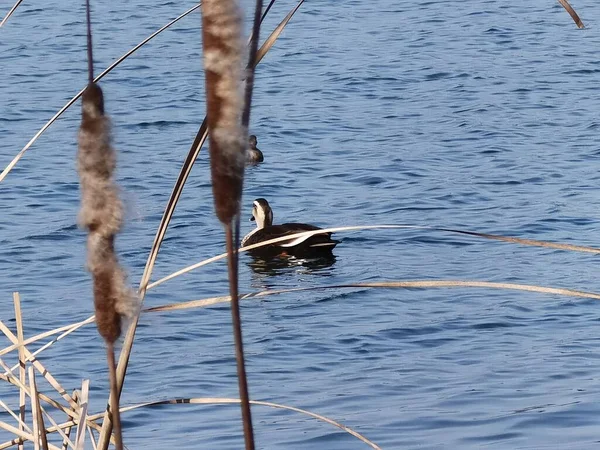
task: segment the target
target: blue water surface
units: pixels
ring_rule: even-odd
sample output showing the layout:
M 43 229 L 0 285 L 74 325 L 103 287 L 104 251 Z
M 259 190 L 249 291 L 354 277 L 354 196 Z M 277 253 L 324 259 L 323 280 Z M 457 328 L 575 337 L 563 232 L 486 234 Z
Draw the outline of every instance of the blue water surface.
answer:
M 252 199 L 263 196 L 270 201 L 277 221 L 301 221 L 323 226 L 390 224 L 431 225 L 599 247 L 600 73 L 600 4 L 591 0 L 572 1 L 588 28 L 580 31 L 557 2 L 348 0 L 306 1 L 257 70 L 251 126 L 266 162 L 246 172 L 242 233 L 249 233 Z M 412 290 L 351 288 L 292 293 L 243 301 L 242 310 L 251 397 L 306 409 L 341 421 L 386 449 L 596 449 L 600 440 L 600 305 L 594 300 L 520 291 L 465 288 Z M 131 56 L 101 81 L 119 155 L 117 177 L 126 204 L 127 223 L 116 245 L 134 286 L 139 282 L 163 209 L 205 112 L 199 11 L 195 11 Z M 42 135 L 0 185 L 0 319 L 14 330 L 13 291 L 21 292 L 26 337 L 88 317 L 93 311 L 90 276 L 85 270 L 85 234 L 76 224 L 79 196 L 75 159 L 80 111 L 79 101 Z M 517 283 L 600 292 L 596 254 L 523 246 L 427 230 L 374 230 L 337 233 L 336 262 L 319 266 L 293 265 L 263 271 L 244 253 L 240 260 L 241 292 L 387 280 L 469 280 Z M 0 32 L 0 168 L 4 168 L 25 144 L 86 82 L 84 2 L 50 0 L 43 2 L 25 1 Z M 179 397 L 238 397 L 229 306 L 220 305 L 207 308 L 147 314 L 141 318 L 122 399 L 124 405 Z M 243 449 L 238 405 L 171 405 L 124 413 L 125 443 L 130 449 Z M 224 251 L 222 227 L 214 216 L 207 152 L 203 150 L 190 176 L 158 258 L 152 280 Z M 119 2 L 93 1 L 95 69 L 96 73 L 195 2 Z M 103 343 L 91 324 L 51 347 L 38 358 L 70 392 L 91 378 L 91 411 L 103 411 L 108 393 Z M 256 437 L 260 449 L 360 449 L 369 447 L 339 429 L 300 414 L 258 406 L 253 408 Z M 148 291 L 146 307 L 228 294 L 226 268 L 221 260 Z M 290 0 L 278 0 L 264 24 L 264 38 L 295 4 Z M 16 408 L 17 389 L 2 383 L 0 397 Z M 4 1 L 0 13 L 7 12 L 13 2 Z M 14 365 L 14 353 L 3 358 Z M 43 393 L 52 390 L 39 380 Z M 0 419 L 15 424 L 4 412 Z

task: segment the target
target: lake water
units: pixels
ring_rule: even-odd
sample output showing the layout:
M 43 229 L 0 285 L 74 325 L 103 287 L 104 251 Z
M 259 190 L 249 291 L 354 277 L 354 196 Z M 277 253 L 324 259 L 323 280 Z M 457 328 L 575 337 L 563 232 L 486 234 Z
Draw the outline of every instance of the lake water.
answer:
M 253 198 L 268 198 L 278 221 L 301 221 L 323 226 L 382 224 L 432 225 L 598 247 L 600 131 L 598 2 L 588 0 L 572 2 L 589 29 L 579 30 L 556 1 L 321 1 L 306 1 L 258 69 L 251 129 L 265 155 L 265 164 L 247 171 L 241 232 L 251 231 L 250 212 Z M 337 419 L 387 449 L 596 449 L 600 440 L 600 306 L 596 301 L 534 293 L 476 288 L 404 290 L 354 288 L 295 293 L 245 301 L 242 308 L 251 397 L 298 407 Z M 118 181 L 123 189 L 129 219 L 116 245 L 133 283 L 138 284 L 158 224 L 175 179 L 204 114 L 199 12 L 194 12 L 142 48 L 102 81 L 119 155 Z M 22 293 L 26 336 L 89 317 L 93 310 L 89 277 L 84 268 L 84 232 L 75 226 L 79 198 L 75 159 L 80 103 L 75 104 L 32 147 L 0 186 L 0 319 L 14 328 L 11 291 Z M 423 230 L 373 230 L 338 234 L 333 265 L 253 270 L 249 256 L 240 257 L 241 292 L 346 283 L 397 280 L 471 280 L 519 283 L 600 292 L 597 255 L 508 244 Z M 86 83 L 84 2 L 24 2 L 0 32 L 0 167 L 4 167 L 38 129 Z M 124 404 L 180 397 L 237 397 L 229 308 L 225 305 L 142 316 L 122 399 Z M 242 449 L 239 406 L 176 405 L 142 409 L 124 414 L 125 442 L 129 448 Z M 207 152 L 203 150 L 192 172 L 159 256 L 152 280 L 224 251 L 222 230 L 213 213 Z M 194 3 L 93 1 L 94 45 L 97 72 Z M 360 449 L 369 447 L 338 429 L 298 414 L 255 406 L 252 412 L 259 449 Z M 104 409 L 107 386 L 103 345 L 92 324 L 51 347 L 39 358 L 68 390 L 80 387 L 82 378 L 91 378 L 91 410 Z M 144 305 L 153 306 L 227 294 L 225 263 L 216 262 L 149 291 Z M 287 14 L 294 2 L 278 0 L 265 23 L 263 37 Z M 15 390 L 2 384 L 0 397 L 16 405 Z M 2 15 L 12 2 L 4 1 Z

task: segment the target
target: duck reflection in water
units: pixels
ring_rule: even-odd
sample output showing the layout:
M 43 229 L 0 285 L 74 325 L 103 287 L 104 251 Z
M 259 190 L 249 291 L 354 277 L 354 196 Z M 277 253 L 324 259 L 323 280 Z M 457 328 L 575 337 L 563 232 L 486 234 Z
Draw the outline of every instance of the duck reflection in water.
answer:
M 333 266 L 337 258 L 333 255 L 317 257 L 318 258 L 298 258 L 294 256 L 284 255 L 269 257 L 265 258 L 258 255 L 251 255 L 251 259 L 247 264 L 256 274 L 261 275 L 274 276 L 287 274 L 293 271 L 302 274 L 311 274 L 323 276 L 332 276 L 332 270 L 323 270 Z

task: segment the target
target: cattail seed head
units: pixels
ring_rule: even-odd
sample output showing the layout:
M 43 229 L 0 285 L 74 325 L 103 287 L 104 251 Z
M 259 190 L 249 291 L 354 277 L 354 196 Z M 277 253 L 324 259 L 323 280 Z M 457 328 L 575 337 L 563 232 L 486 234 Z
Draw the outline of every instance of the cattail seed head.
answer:
M 242 57 L 244 50 L 242 39 L 242 15 L 236 0 L 205 0 L 202 4 L 203 45 L 207 100 L 207 116 L 209 132 L 212 182 L 217 216 L 224 223 L 230 223 L 234 216 L 239 214 L 245 164 L 245 150 L 247 143 L 247 130 L 242 125 L 243 96 L 241 79 L 242 75 Z
M 118 262 L 114 246 L 115 235 L 120 231 L 123 220 L 123 206 L 119 196 L 118 188 L 113 179 L 113 173 L 116 166 L 116 155 L 111 143 L 110 121 L 104 114 L 104 104 L 102 90 L 97 84 L 91 83 L 84 92 L 82 98 L 82 120 L 79 133 L 79 148 L 77 158 L 77 168 L 80 176 L 81 204 L 78 219 L 80 225 L 88 230 L 87 249 L 87 267 L 92 275 L 97 328 L 106 342 L 113 344 L 121 334 L 121 317 L 133 317 L 138 311 L 138 300 L 127 284 L 126 275 Z

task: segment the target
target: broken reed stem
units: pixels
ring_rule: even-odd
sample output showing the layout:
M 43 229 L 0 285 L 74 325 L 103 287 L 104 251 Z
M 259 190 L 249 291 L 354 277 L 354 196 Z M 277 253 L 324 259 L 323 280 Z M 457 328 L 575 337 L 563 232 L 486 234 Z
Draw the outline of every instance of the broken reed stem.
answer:
M 237 370 L 238 385 L 240 394 L 244 435 L 247 450 L 254 449 L 254 437 L 251 414 L 250 401 L 245 364 L 241 318 L 239 305 L 238 288 L 238 262 L 237 239 L 239 236 L 239 231 L 234 233 L 231 225 L 226 226 L 226 241 L 228 257 L 228 264 L 231 305 L 232 322 L 234 338 Z
M 115 448 L 118 450 L 123 450 L 122 430 L 120 417 L 119 400 L 116 377 L 116 366 L 114 350 L 114 345 L 111 343 L 106 346 L 107 352 L 107 357 L 109 374 L 110 388 L 111 395 L 110 396 L 110 406 L 112 417 L 112 423 L 115 440 Z
M 26 383 L 26 368 L 23 345 L 24 339 L 23 325 L 22 318 L 20 300 L 20 296 L 18 292 L 13 292 L 13 299 L 17 332 L 17 337 L 19 345 L 18 353 L 19 363 L 19 377 L 20 381 L 24 386 Z M 25 421 L 26 401 L 26 393 L 24 389 L 19 389 L 19 429 L 24 430 L 23 426 Z M 24 446 L 22 442 L 18 446 L 18 450 L 24 450 Z
M 32 418 L 34 445 L 34 450 L 40 450 L 40 424 L 38 414 L 38 409 L 36 405 L 37 396 L 37 392 L 35 384 L 34 370 L 33 366 L 29 366 L 29 372 L 28 370 L 30 389 L 30 396 L 31 406 Z

